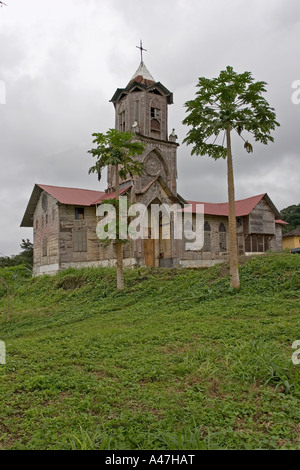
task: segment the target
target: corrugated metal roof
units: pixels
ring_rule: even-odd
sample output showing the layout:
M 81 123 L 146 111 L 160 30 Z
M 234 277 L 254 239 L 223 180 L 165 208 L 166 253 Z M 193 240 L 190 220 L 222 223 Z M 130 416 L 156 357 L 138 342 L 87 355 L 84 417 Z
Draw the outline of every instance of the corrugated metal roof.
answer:
M 61 187 L 36 184 L 33 191 L 23 218 L 21 225 L 23 227 L 33 227 L 33 216 L 42 191 L 46 192 L 62 204 L 78 206 L 91 206 L 99 204 L 105 200 L 111 199 L 115 199 L 115 192 L 109 193 L 99 191 L 75 188 Z M 236 209 L 236 217 L 240 217 L 248 215 L 262 199 L 265 199 L 275 213 L 277 218 L 280 214 L 266 193 L 241 200 L 235 201 Z M 223 216 L 228 217 L 228 203 L 212 203 L 196 201 L 187 201 L 190 206 L 185 208 L 184 211 L 196 213 L 201 211 L 201 207 L 196 207 L 199 205 L 204 205 L 204 213 L 208 215 Z M 120 190 L 120 195 L 127 191 L 130 186 L 130 184 Z M 282 224 L 287 224 L 278 218 L 275 223 Z
M 282 220 L 275 220 L 276 225 L 277 224 L 288 225 L 288 223 Z
M 116 197 L 116 193 L 114 192 L 110 193 L 104 193 L 96 200 L 92 202 L 94 203 L 90 205 L 96 205 L 100 204 L 106 200 L 114 199 Z M 124 194 L 131 186 L 131 184 L 129 184 L 129 185 L 121 189 L 120 190 L 120 195 Z
M 72 205 L 89 206 L 93 204 L 95 200 L 97 200 L 106 195 L 105 192 L 75 188 L 62 187 L 43 185 L 38 184 L 39 187 L 46 192 L 56 199 L 60 203 L 68 205 Z
M 188 203 L 191 206 L 184 209 L 187 212 L 192 212 L 194 213 L 201 212 L 201 207 L 198 208 L 197 205 L 204 205 L 204 213 L 208 215 L 224 216 L 228 217 L 229 211 L 229 207 L 228 203 L 210 203 L 204 202 L 188 201 Z M 267 195 L 265 193 L 260 195 L 254 196 L 246 199 L 240 200 L 235 201 L 236 213 L 236 217 L 240 217 L 244 216 L 249 215 L 256 205 Z
M 115 193 L 108 193 L 100 191 L 91 190 L 75 188 L 61 187 L 37 184 L 36 183 L 31 196 L 20 227 L 33 227 L 33 216 L 42 191 L 45 191 L 60 203 L 66 205 L 83 206 L 87 207 L 99 204 L 103 201 L 109 199 L 115 199 Z M 126 187 L 121 189 L 119 194 L 122 194 L 131 186 L 129 185 Z

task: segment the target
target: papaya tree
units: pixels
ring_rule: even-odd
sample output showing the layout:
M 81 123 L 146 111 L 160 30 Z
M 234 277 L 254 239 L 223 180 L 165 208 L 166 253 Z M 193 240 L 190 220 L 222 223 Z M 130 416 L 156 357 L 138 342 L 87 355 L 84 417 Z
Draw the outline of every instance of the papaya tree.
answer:
M 253 146 L 250 140 L 266 144 L 274 141 L 271 133 L 279 124 L 276 120 L 274 109 L 270 107 L 263 95 L 266 91 L 266 82 L 260 81 L 255 82 L 250 72 L 236 73 L 230 65 L 225 70 L 221 71 L 218 77 L 210 79 L 203 77 L 199 78 L 197 86 L 196 99 L 184 103 L 188 114 L 183 123 L 191 127 L 183 142 L 193 145 L 192 154 L 211 157 L 216 160 L 222 158 L 227 160 L 227 174 L 229 215 L 228 219 L 229 229 L 230 286 L 239 290 L 240 286 L 238 263 L 238 253 L 236 227 L 235 196 L 232 151 L 232 132 L 236 131 L 237 135 L 243 140 L 245 150 L 249 153 L 253 153 Z
M 143 164 L 136 159 L 136 156 L 142 154 L 145 147 L 143 143 L 135 141 L 135 135 L 130 132 L 122 132 L 115 129 L 110 129 L 106 134 L 98 133 L 93 134 L 94 139 L 93 142 L 97 147 L 88 151 L 95 159 L 94 165 L 89 169 L 89 173 L 97 173 L 99 182 L 101 179 L 102 171 L 109 166 L 113 166 L 115 170 L 115 197 L 111 202 L 116 206 L 116 238 L 115 243 L 116 247 L 117 267 L 117 288 L 124 291 L 123 256 L 123 241 L 119 235 L 119 213 L 120 191 L 120 181 L 131 177 L 136 174 L 141 175 L 143 171 Z

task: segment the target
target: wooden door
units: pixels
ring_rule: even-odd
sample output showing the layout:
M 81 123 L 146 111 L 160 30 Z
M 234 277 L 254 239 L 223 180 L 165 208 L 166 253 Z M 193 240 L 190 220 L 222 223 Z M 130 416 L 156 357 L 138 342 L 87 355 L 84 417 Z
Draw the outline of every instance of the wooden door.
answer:
M 144 240 L 144 254 L 145 262 L 146 266 L 153 267 L 155 266 L 155 240 L 150 238 Z

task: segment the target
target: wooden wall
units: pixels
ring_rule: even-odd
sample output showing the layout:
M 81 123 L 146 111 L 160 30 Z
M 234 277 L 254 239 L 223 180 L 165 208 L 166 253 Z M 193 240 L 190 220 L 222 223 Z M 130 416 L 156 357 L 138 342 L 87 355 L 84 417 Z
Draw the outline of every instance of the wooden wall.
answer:
M 59 266 L 59 213 L 56 199 L 44 192 L 41 195 L 37 205 L 33 220 L 34 257 L 34 274 L 45 273 L 51 274 L 53 271 L 57 271 Z M 46 202 L 47 206 L 43 205 L 43 197 Z

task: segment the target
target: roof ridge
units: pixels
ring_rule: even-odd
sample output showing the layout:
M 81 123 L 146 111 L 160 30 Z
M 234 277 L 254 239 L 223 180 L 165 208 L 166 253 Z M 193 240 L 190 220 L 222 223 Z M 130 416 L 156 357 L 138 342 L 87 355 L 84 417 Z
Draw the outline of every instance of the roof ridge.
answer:
M 96 192 L 105 193 L 105 191 L 96 190 L 81 188 L 72 187 L 62 186 L 49 185 L 41 184 L 37 184 L 39 183 L 35 184 L 40 187 L 58 188 L 61 189 L 71 189 L 85 191 Z
M 218 202 L 200 201 L 188 200 L 188 203 L 192 203 L 207 204 L 214 204 L 219 205 L 224 204 L 228 204 L 228 200 L 227 202 Z M 264 197 L 267 193 L 263 193 L 263 194 L 256 195 L 241 199 L 236 199 L 234 203 L 244 201 L 260 197 Z

